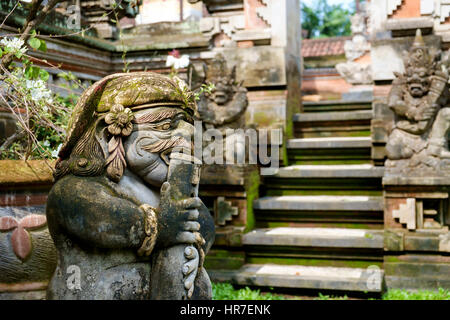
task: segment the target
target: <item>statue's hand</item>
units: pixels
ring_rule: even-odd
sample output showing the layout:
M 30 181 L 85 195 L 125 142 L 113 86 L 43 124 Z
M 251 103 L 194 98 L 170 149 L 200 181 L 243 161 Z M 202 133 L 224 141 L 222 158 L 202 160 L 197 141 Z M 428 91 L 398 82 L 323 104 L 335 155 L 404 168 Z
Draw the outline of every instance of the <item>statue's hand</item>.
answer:
M 195 244 L 204 241 L 202 237 L 198 231 L 200 230 L 200 225 L 197 221 L 199 216 L 199 209 L 203 203 L 198 197 L 194 197 L 181 200 L 175 200 L 173 196 L 169 182 L 165 182 L 161 188 L 161 195 L 160 204 L 157 216 L 158 222 L 158 232 L 157 247 L 169 247 L 178 244 Z
M 405 102 L 401 100 L 397 101 L 396 102 L 396 103 L 390 106 L 393 111 L 399 115 L 403 116 L 407 114 L 408 110 L 408 108 Z
M 437 112 L 439 107 L 437 104 L 433 104 L 433 105 L 429 107 L 424 110 L 422 115 L 422 119 L 418 119 L 421 120 L 428 120 L 434 117 Z

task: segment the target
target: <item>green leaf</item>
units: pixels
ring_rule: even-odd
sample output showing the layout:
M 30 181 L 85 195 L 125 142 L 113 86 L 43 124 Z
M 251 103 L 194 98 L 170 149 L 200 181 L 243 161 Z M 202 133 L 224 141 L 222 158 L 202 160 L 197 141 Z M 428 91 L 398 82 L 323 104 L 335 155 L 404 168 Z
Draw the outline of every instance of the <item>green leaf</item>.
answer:
M 44 40 L 40 40 L 40 45 L 38 49 L 39 50 L 44 52 L 48 51 L 47 50 L 46 42 Z
M 41 80 L 46 81 L 49 79 L 49 74 L 46 70 L 42 69 L 40 69 L 39 72 L 39 76 Z
M 3 51 L 0 47 L 0 57 L 4 56 L 3 55 Z
M 35 79 L 39 76 L 40 72 L 41 69 L 37 67 L 33 66 L 27 66 L 25 70 L 25 74 L 26 78 L 32 80 L 30 79 Z
M 39 39 L 35 38 L 30 38 L 28 42 L 31 47 L 36 50 L 38 50 L 39 49 L 41 45 L 41 41 Z

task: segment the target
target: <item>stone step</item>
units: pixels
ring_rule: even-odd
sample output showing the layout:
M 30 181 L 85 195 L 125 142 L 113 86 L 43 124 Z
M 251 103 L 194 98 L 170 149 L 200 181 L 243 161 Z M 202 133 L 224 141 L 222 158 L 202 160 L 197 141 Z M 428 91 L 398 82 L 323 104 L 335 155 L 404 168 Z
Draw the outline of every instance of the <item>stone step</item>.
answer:
M 288 160 L 289 164 L 301 164 L 305 165 L 312 164 L 316 165 L 333 164 L 356 164 L 371 163 L 371 149 L 372 143 L 370 137 L 322 137 L 318 138 L 305 138 L 289 139 L 286 143 Z
M 295 165 L 279 168 L 261 168 L 261 174 L 263 178 L 263 182 L 261 193 L 266 196 L 305 195 L 315 196 L 319 195 L 354 196 L 382 196 L 382 180 L 384 169 L 383 167 L 375 167 L 370 164 L 349 164 L 341 165 Z
M 312 112 L 295 114 L 293 118 L 295 136 L 302 138 L 314 137 L 359 136 L 370 136 L 370 125 L 373 114 L 372 110 L 356 110 L 354 111 L 324 112 Z
M 290 226 L 313 227 L 348 227 L 350 224 L 352 228 L 381 228 L 383 224 L 383 196 L 339 195 L 292 195 L 274 196 L 278 193 L 293 192 L 302 193 L 315 191 L 325 193 L 335 191 L 330 188 L 336 188 L 338 193 L 342 191 L 338 185 L 327 186 L 332 191 L 320 189 L 320 183 L 318 186 L 312 185 L 298 186 L 294 185 L 289 189 L 281 184 L 265 189 L 270 193 L 275 195 L 259 198 L 254 201 L 254 206 L 256 222 L 259 227 L 268 227 L 282 223 Z M 351 194 L 352 190 L 345 190 L 347 192 Z M 364 190 L 371 193 L 374 190 Z M 281 188 L 278 191 L 275 187 Z
M 289 288 L 323 290 L 330 290 L 360 292 L 381 292 L 383 283 L 384 271 L 378 268 L 366 268 L 368 269 L 355 268 L 318 267 L 297 265 L 286 265 L 266 264 L 262 265 L 254 264 L 247 264 L 237 270 L 207 270 L 212 280 L 212 281 L 229 282 L 239 285 L 246 285 L 266 287 Z
M 348 178 L 358 179 L 371 178 L 377 178 L 381 179 L 383 177 L 384 167 L 378 167 L 368 164 L 360 164 L 358 165 L 295 165 L 279 168 L 261 168 L 261 174 L 266 178 L 270 177 L 275 178 L 291 179 L 296 178 L 339 178 L 343 179 Z
M 338 111 L 361 110 L 366 110 L 372 108 L 372 100 L 356 100 L 352 101 L 340 100 L 334 100 L 330 101 L 319 101 L 315 102 L 309 101 L 303 102 L 303 112 L 323 112 Z
M 371 137 L 325 137 L 321 138 L 305 138 L 289 139 L 286 146 L 289 153 L 289 149 L 345 149 L 366 148 L 370 149 L 372 145 L 371 141 Z
M 355 196 L 294 196 L 286 196 L 264 197 L 254 200 L 254 210 L 273 210 L 278 211 L 282 210 L 297 211 L 383 211 L 383 197 Z
M 298 113 L 293 116 L 293 121 L 299 123 L 322 122 L 352 121 L 357 120 L 371 120 L 373 115 L 372 110 L 356 110 L 354 111 L 349 111 L 327 112 L 320 112 L 302 113 Z
M 247 246 L 283 246 L 306 247 L 335 248 L 354 248 L 383 249 L 383 230 L 377 230 L 354 229 L 338 228 L 302 228 L 280 227 L 278 228 L 256 229 L 248 233 L 243 236 L 242 243 Z

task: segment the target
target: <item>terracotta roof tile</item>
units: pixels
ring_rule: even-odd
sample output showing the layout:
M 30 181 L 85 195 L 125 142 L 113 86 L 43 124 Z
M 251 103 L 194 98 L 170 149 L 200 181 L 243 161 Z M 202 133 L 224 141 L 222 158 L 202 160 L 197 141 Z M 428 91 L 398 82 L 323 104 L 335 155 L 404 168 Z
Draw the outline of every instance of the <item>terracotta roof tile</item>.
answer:
M 345 54 L 344 47 L 345 41 L 353 39 L 350 37 L 331 37 L 333 38 L 311 39 L 303 39 L 301 52 L 303 57 L 311 57 L 330 56 L 341 55 Z

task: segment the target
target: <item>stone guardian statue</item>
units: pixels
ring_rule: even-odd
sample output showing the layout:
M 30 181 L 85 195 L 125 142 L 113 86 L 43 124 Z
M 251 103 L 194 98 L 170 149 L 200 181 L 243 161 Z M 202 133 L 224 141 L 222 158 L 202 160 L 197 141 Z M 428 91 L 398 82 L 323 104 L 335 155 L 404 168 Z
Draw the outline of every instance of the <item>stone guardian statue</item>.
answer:
M 241 129 L 245 128 L 245 113 L 248 105 L 247 90 L 242 84 L 236 81 L 236 67 L 229 69 L 226 60 L 223 55 L 219 54 L 204 67 L 205 78 L 204 82 L 208 85 L 213 85 L 211 92 L 204 92 L 200 95 L 198 103 L 200 117 L 203 123 L 204 130 L 215 129 L 223 138 L 223 157 L 227 159 L 245 159 L 246 150 L 245 143 L 245 138 L 242 133 L 236 132 L 227 136 L 227 129 Z M 213 145 L 204 145 L 206 149 Z
M 58 263 L 47 292 L 47 299 L 211 299 L 211 284 L 202 262 L 214 240 L 214 223 L 210 213 L 197 195 L 200 170 L 197 162 L 192 156 L 193 119 L 197 112 L 194 96 L 181 82 L 155 73 L 141 72 L 110 75 L 97 82 L 84 92 L 74 110 L 69 125 L 67 138 L 60 151 L 55 174 L 55 183 L 48 196 L 47 209 L 48 227 L 58 253 Z
M 405 74 L 397 73 L 388 100 L 388 106 L 394 111 L 396 118 L 394 129 L 390 133 L 386 147 L 388 159 L 386 167 L 400 169 L 409 167 L 410 168 L 421 166 L 435 167 L 441 158 L 441 154 L 448 153 L 445 138 L 448 128 L 449 121 L 445 121 L 445 115 L 449 113 L 446 106 L 448 98 L 448 74 L 447 67 L 441 59 L 441 52 L 432 52 L 424 43 L 420 30 L 418 30 L 413 44 L 405 62 Z M 446 128 L 442 123 L 447 123 Z

